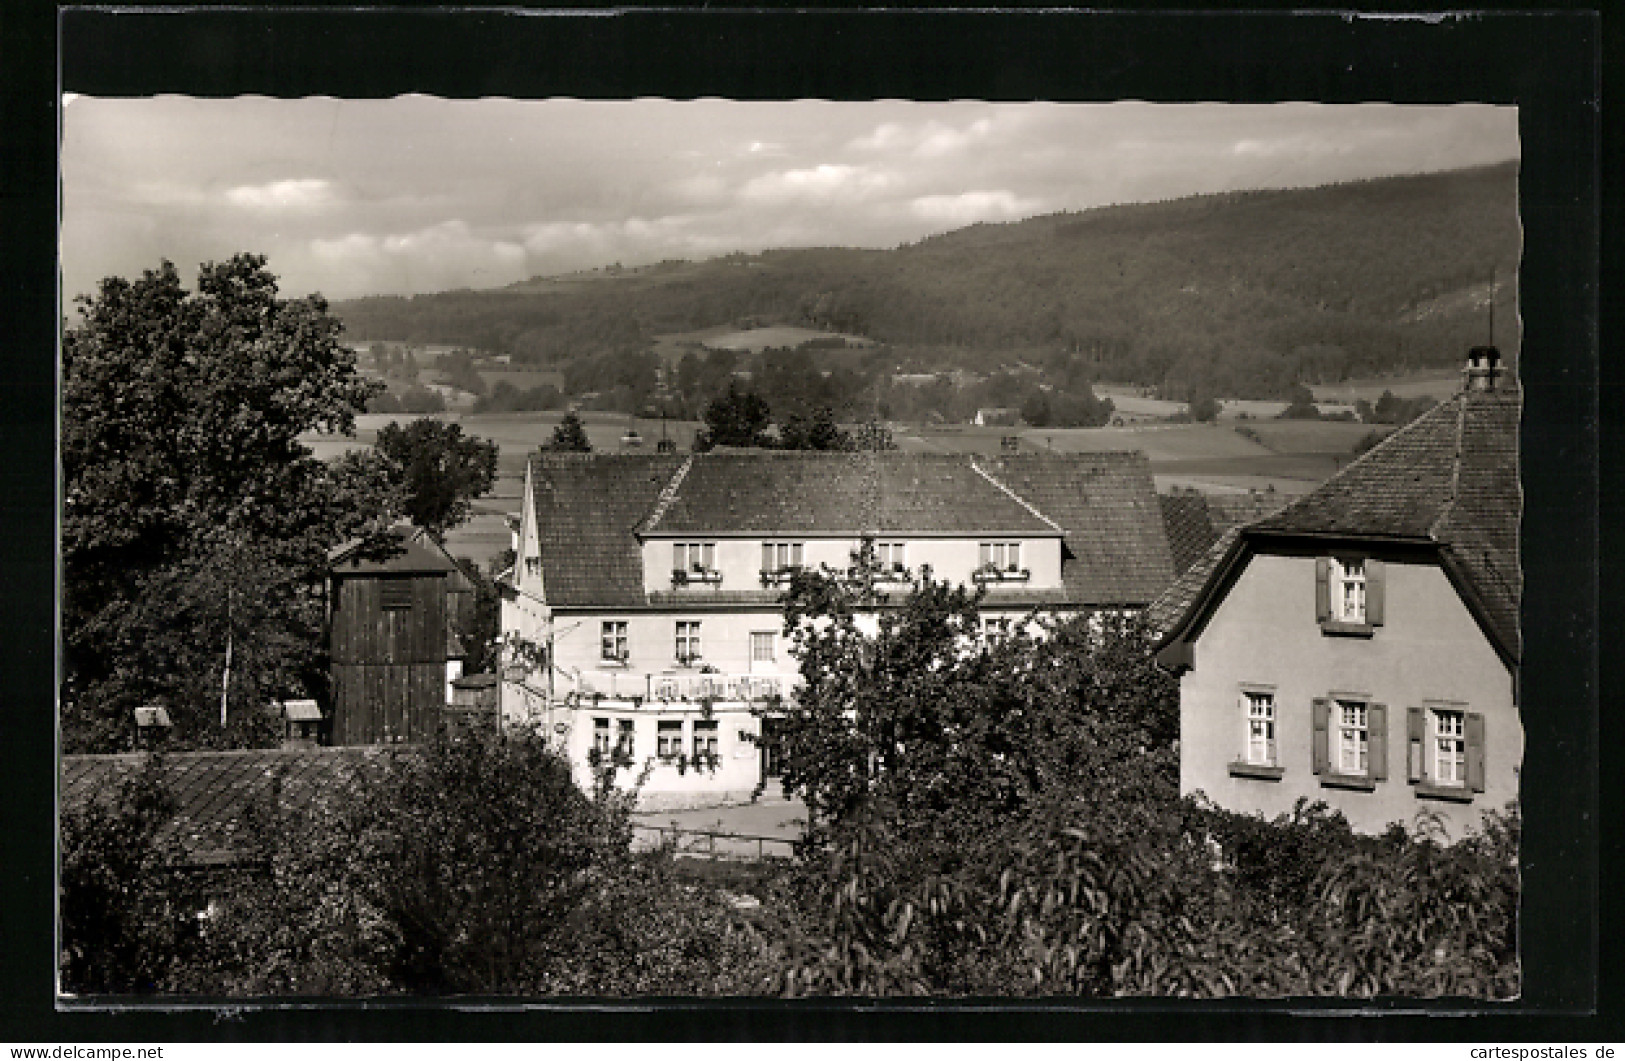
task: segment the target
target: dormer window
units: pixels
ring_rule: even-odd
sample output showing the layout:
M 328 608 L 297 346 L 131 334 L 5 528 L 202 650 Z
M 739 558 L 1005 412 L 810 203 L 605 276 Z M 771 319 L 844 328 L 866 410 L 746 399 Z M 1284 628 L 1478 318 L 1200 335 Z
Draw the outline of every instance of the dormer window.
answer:
M 716 542 L 680 542 L 673 545 L 673 581 L 677 586 L 693 582 L 720 582 L 720 575 L 716 567 Z
M 1365 623 L 1367 614 L 1367 588 L 1365 562 L 1359 559 L 1347 560 L 1333 558 L 1331 576 L 1333 580 L 1333 610 L 1338 621 L 1350 623 Z
M 994 581 L 1025 581 L 1029 576 L 1029 572 L 1021 566 L 1021 543 L 1014 541 L 982 542 L 979 547 L 979 562 L 974 577 L 975 581 L 983 582 Z
M 1319 557 L 1316 562 L 1316 599 L 1317 619 L 1325 633 L 1371 637 L 1374 627 L 1384 624 L 1385 565 L 1382 561 L 1355 556 Z
M 788 581 L 792 574 L 803 567 L 803 556 L 804 542 L 764 542 L 762 546 L 762 557 L 761 576 L 764 585 Z

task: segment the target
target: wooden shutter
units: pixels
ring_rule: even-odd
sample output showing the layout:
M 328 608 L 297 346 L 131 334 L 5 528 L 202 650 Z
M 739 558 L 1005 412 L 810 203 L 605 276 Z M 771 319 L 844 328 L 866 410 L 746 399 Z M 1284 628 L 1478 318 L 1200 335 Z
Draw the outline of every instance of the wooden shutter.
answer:
M 1412 707 L 1407 709 L 1407 743 L 1408 779 L 1412 782 L 1420 782 L 1426 779 L 1426 712 L 1420 708 Z
M 1483 714 L 1467 713 L 1465 717 L 1466 769 L 1468 787 L 1475 792 L 1485 792 L 1485 727 Z
M 1384 624 L 1385 603 L 1385 562 L 1372 559 L 1366 561 L 1366 613 L 1367 623 L 1372 626 L 1380 626 Z
M 1369 743 L 1368 748 L 1368 776 L 1375 781 L 1387 780 L 1388 728 L 1387 706 L 1383 704 L 1371 704 L 1368 708 Z
M 1314 774 L 1325 774 L 1329 769 L 1329 727 L 1330 701 L 1325 698 L 1314 698 L 1312 708 L 1313 729 L 1312 734 L 1312 766 Z
M 1331 616 L 1331 607 L 1329 583 L 1330 561 L 1329 557 L 1317 557 L 1315 563 L 1316 585 L 1315 589 L 1316 615 L 1317 622 L 1324 623 L 1329 621 Z

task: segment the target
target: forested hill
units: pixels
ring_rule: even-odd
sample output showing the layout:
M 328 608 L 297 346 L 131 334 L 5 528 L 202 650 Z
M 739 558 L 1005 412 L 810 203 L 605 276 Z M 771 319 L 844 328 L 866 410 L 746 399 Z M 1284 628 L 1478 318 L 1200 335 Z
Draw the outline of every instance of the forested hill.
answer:
M 1072 351 L 1098 377 L 1239 396 L 1278 393 L 1286 386 L 1423 365 L 1455 365 L 1467 347 L 1486 340 L 1491 285 L 1498 282 L 1496 342 L 1515 352 L 1515 282 L 1520 240 L 1515 163 L 1298 190 L 1231 193 L 1043 216 L 1005 225 L 976 225 L 884 252 L 843 248 L 786 250 L 529 281 L 496 291 L 360 299 L 336 305 L 353 338 L 470 345 L 544 364 L 646 351 L 654 336 L 740 322 L 804 324 L 868 336 L 890 346 L 897 361 L 919 370 L 955 366 L 983 370 L 1039 352 Z

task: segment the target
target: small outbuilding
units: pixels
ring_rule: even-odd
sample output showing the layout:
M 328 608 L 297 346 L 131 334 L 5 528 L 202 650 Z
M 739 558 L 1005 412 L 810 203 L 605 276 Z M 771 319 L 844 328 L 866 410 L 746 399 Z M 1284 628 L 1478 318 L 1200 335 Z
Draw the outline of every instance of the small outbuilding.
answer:
M 449 582 L 457 568 L 440 547 L 414 539 L 410 532 L 396 530 L 341 545 L 330 553 L 330 610 L 332 699 L 331 742 L 338 745 L 411 742 L 426 739 L 438 728 L 447 693 L 450 616 Z

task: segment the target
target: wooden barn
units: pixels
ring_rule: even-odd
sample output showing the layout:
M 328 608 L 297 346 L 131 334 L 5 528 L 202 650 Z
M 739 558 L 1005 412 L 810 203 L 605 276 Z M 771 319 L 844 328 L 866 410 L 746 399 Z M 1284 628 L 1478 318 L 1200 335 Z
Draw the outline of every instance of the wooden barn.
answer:
M 397 530 L 382 541 L 355 541 L 339 547 L 330 554 L 330 622 L 333 712 L 329 739 L 336 745 L 395 743 L 425 740 L 437 730 L 448 696 L 449 664 L 461 670 L 451 612 L 457 603 L 450 584 L 462 573 L 437 544 Z

